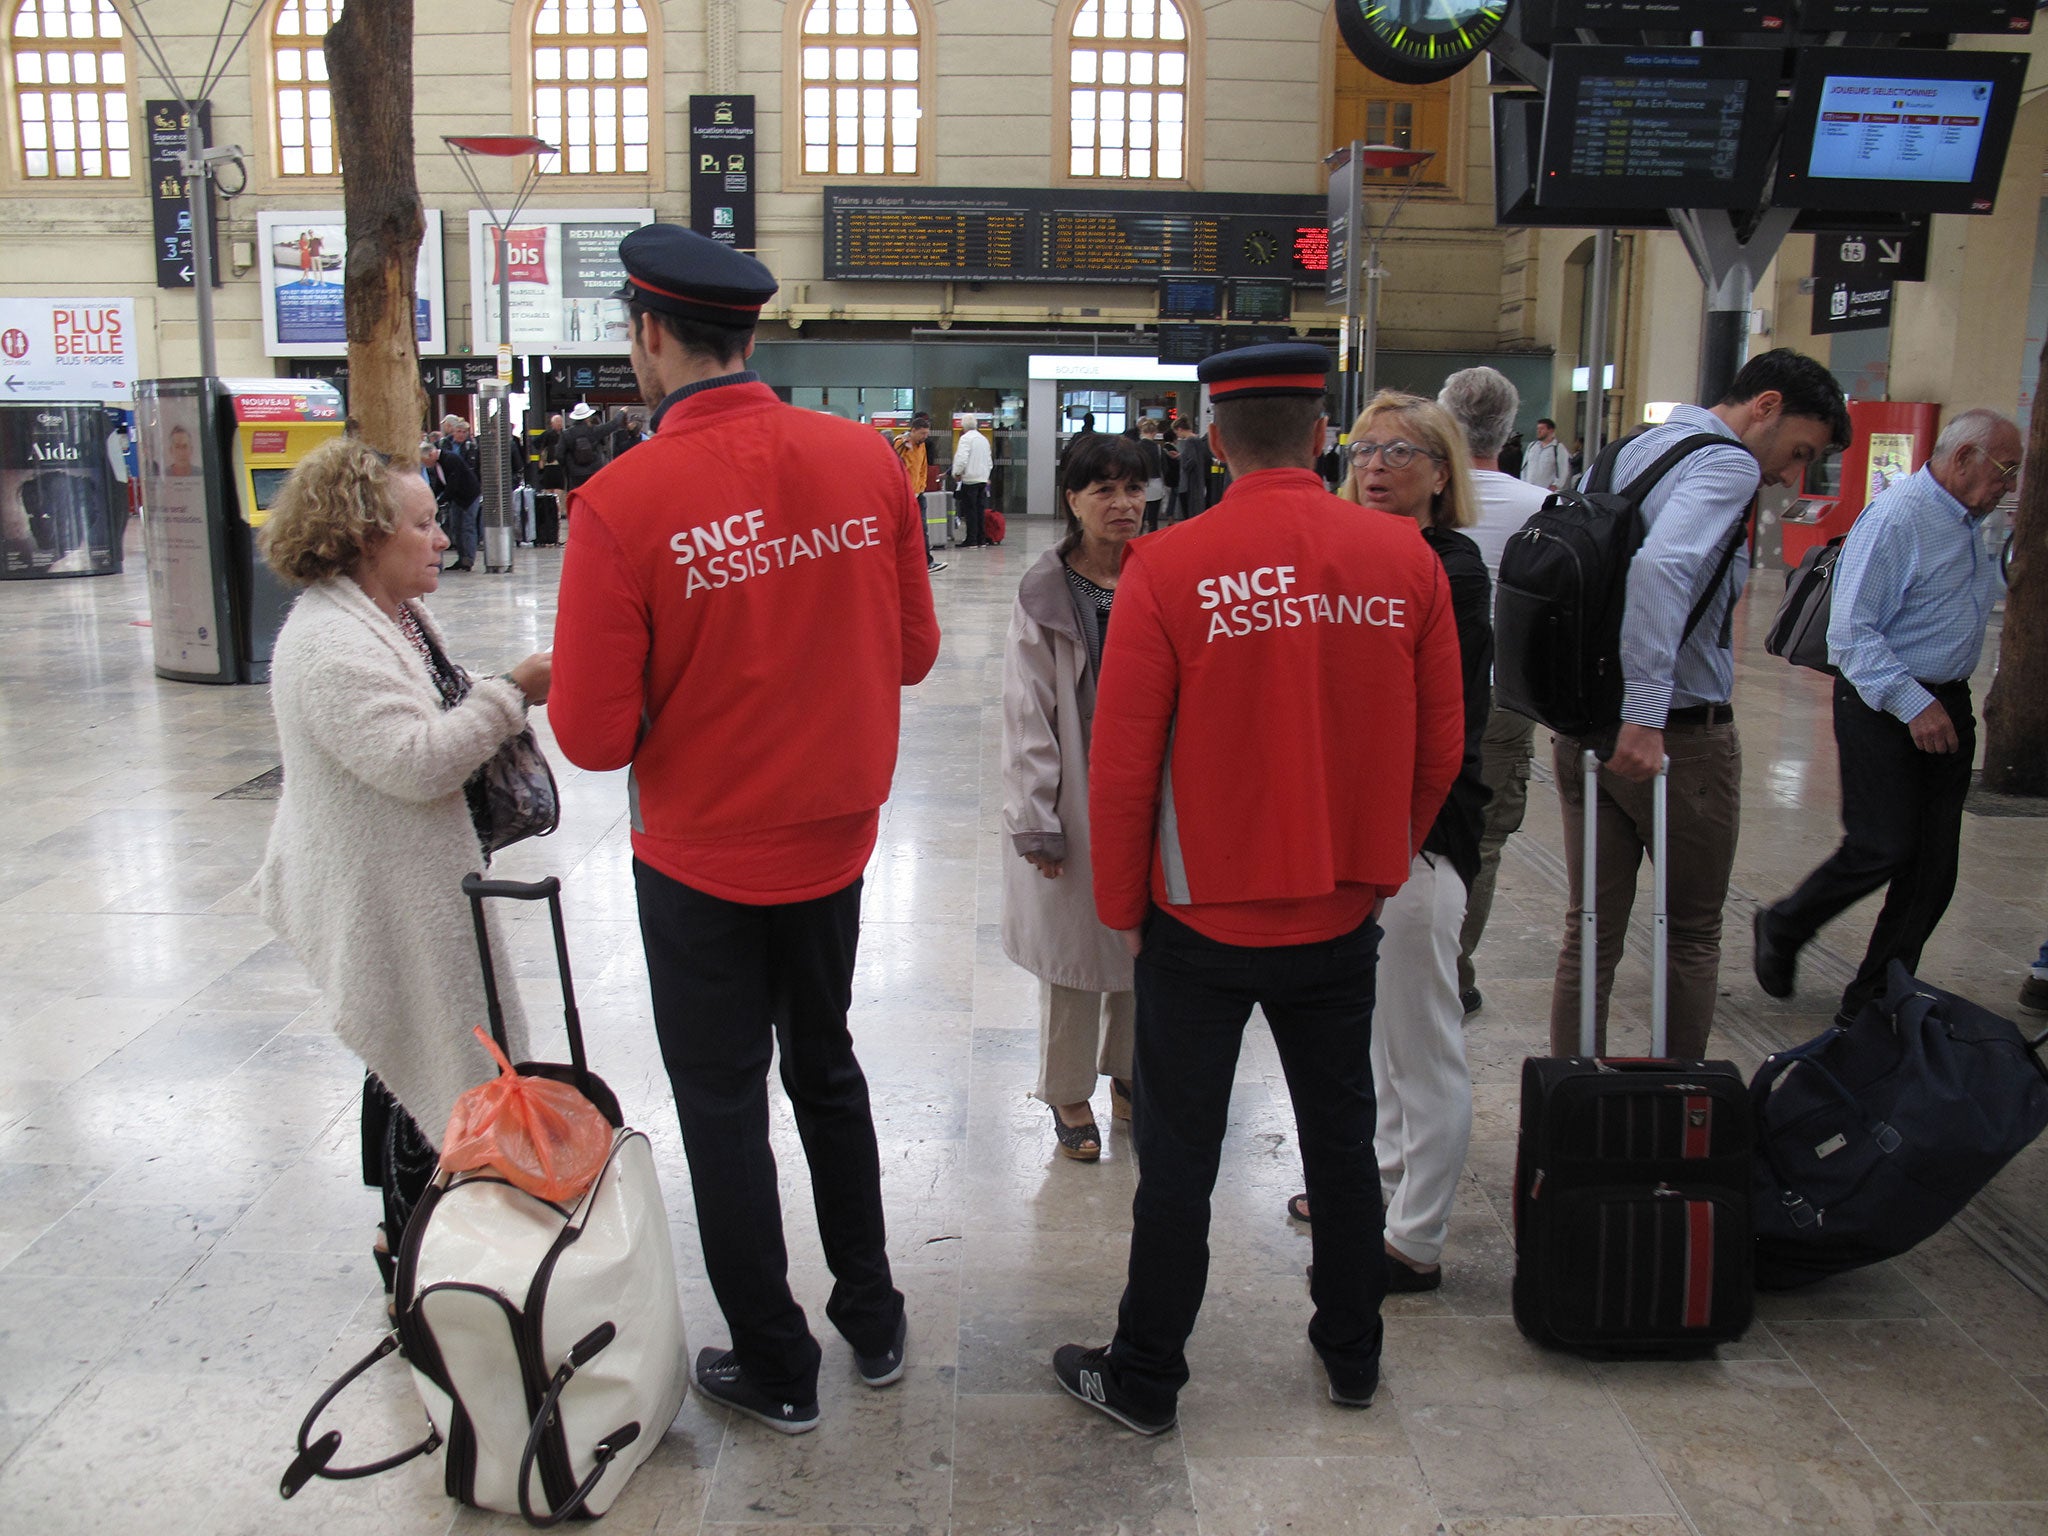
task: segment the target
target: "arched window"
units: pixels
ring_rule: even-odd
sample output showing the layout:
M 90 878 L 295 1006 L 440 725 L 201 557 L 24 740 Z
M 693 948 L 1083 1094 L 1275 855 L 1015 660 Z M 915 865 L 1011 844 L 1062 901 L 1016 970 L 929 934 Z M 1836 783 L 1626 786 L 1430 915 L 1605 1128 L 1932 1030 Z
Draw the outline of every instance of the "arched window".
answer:
M 805 174 L 872 177 L 914 177 L 920 174 L 922 90 L 925 72 L 920 21 L 910 0 L 810 0 L 804 9 L 799 42 L 802 89 L 802 170 Z
M 1186 19 L 1177 0 L 1082 0 L 1073 13 L 1067 48 L 1069 141 L 1068 174 L 1078 178 L 1183 180 L 1187 177 L 1188 39 Z
M 110 0 L 23 0 L 15 9 L 9 35 L 20 173 L 29 180 L 107 180 L 130 177 L 132 169 L 127 63 L 122 44 L 123 26 Z
M 332 105 L 322 39 L 342 13 L 343 0 L 281 0 L 273 19 L 270 41 L 278 174 L 293 177 L 337 175 L 340 168 L 333 141 Z
M 561 149 L 561 154 L 540 161 L 545 173 L 646 175 L 651 167 L 651 56 L 648 19 L 639 0 L 540 0 L 534 11 L 531 48 L 533 132 Z

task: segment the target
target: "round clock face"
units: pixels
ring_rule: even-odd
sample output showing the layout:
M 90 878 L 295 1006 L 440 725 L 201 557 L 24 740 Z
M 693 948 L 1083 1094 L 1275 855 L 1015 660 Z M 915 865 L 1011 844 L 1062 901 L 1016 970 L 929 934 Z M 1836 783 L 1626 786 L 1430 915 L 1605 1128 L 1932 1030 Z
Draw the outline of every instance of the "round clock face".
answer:
M 1267 265 L 1276 260 L 1280 252 L 1280 245 L 1276 236 L 1268 230 L 1258 229 L 1247 235 L 1244 244 L 1244 253 L 1247 260 L 1256 265 Z
M 1428 84 L 1450 78 L 1477 57 L 1499 31 L 1514 0 L 1338 0 L 1337 14 L 1341 36 L 1352 53 L 1374 73 L 1400 84 Z

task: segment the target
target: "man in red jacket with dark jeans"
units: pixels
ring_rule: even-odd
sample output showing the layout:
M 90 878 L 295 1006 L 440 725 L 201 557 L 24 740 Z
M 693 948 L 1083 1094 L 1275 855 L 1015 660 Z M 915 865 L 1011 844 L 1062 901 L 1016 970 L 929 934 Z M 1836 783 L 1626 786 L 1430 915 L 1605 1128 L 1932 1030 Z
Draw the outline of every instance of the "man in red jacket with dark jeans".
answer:
M 1139 1171 L 1127 1284 L 1109 1347 L 1061 1346 L 1052 1363 L 1063 1387 L 1092 1406 L 1144 1434 L 1170 1429 L 1207 1277 L 1209 1209 L 1243 1029 L 1255 1003 L 1266 1015 L 1288 1081 L 1314 1222 L 1310 1336 L 1340 1406 L 1369 1406 L 1378 1381 L 1385 1276 L 1370 1046 L 1380 901 L 1399 888 L 1461 765 L 1464 742 L 1459 642 L 1444 570 L 1414 525 L 1332 497 L 1312 467 L 1323 446 L 1326 353 L 1294 342 L 1217 354 L 1198 368 L 1216 409 L 1209 441 L 1235 475 L 1226 496 L 1202 517 L 1127 546 L 1102 674 L 1090 762 L 1097 912 L 1137 956 L 1134 1127 Z
M 705 1395 L 791 1434 L 816 1426 L 819 1347 L 789 1289 L 775 1162 L 769 1146 L 766 1072 L 774 1046 L 806 1154 L 824 1253 L 836 1281 L 825 1311 L 852 1347 L 861 1379 L 879 1388 L 901 1377 L 907 1327 L 886 1254 L 877 1147 L 866 1086 L 847 1027 L 862 882 L 897 757 L 900 690 L 927 675 L 939 646 L 919 511 L 899 460 L 872 430 L 784 404 L 745 366 L 760 308 L 777 286 L 760 262 L 684 229 L 652 224 L 621 242 L 636 380 L 654 412 L 654 436 L 570 493 L 576 534 L 563 561 L 549 720 L 567 757 L 590 770 L 632 766 L 629 785 L 636 884 L 656 1025 L 681 1122 L 708 1276 L 732 1332 L 733 1349 L 700 1351 L 694 1381 Z

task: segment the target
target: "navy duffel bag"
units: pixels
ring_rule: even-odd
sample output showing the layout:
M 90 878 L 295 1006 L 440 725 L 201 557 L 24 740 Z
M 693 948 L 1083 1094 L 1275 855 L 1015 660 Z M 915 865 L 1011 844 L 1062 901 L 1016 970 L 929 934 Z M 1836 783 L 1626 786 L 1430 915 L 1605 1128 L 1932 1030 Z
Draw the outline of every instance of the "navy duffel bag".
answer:
M 1765 1060 L 1751 1084 L 1758 1151 L 1754 1174 L 1755 1281 L 1759 1289 L 1788 1289 L 1902 1254 L 1939 1230 L 2012 1158 L 2048 1126 L 2048 1070 L 2016 1024 L 1964 999 L 1918 981 L 1894 960 L 1883 999 L 1867 1005 L 1853 1022 Z

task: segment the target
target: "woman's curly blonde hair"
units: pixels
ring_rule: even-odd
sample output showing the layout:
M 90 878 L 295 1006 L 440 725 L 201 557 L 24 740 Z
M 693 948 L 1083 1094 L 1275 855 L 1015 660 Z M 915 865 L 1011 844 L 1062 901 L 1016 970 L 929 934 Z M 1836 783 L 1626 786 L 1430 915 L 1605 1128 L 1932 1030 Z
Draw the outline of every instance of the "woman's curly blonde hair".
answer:
M 263 554 L 271 567 L 285 582 L 302 587 L 349 571 L 373 545 L 396 530 L 400 517 L 396 475 L 390 459 L 357 439 L 337 436 L 311 451 L 281 488 L 262 534 Z

